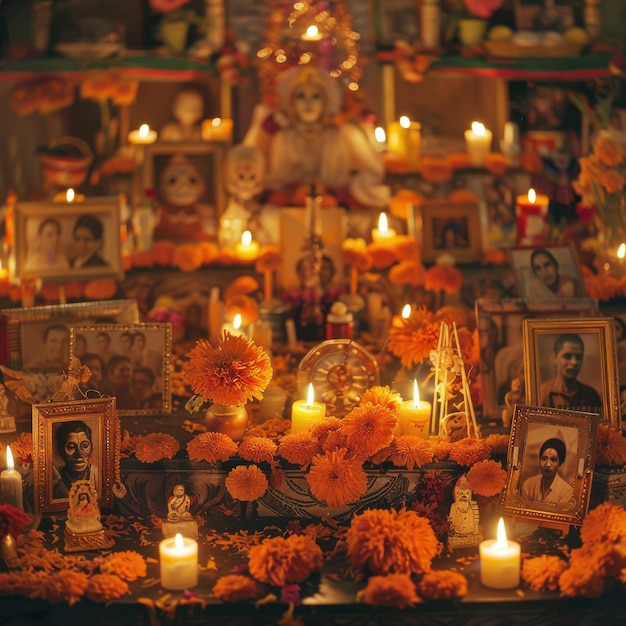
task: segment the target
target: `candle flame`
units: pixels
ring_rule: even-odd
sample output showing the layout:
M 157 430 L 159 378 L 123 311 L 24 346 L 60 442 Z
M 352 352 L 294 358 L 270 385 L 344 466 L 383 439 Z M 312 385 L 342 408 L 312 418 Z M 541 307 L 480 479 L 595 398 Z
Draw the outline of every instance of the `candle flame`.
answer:
M 404 319 L 408 319 L 411 315 L 412 310 L 410 304 L 405 304 L 403 308 L 401 313 L 401 317 Z
M 247 230 L 242 233 L 241 240 L 242 245 L 246 246 L 250 245 L 250 244 L 252 240 L 252 236 L 251 231 Z
M 617 251 L 617 255 L 618 259 L 623 260 L 626 255 L 626 243 L 621 243 Z
M 308 37 L 313 38 L 318 36 L 319 34 L 319 30 L 317 26 L 315 25 L 311 25 L 307 27 L 306 32 L 306 37 Z
M 420 403 L 420 396 L 418 387 L 416 379 L 414 379 L 414 383 L 413 387 L 414 393 L 414 405 L 417 409 Z
M 141 124 L 138 132 L 139 136 L 143 138 L 147 138 L 149 136 L 150 130 L 149 125 L 147 124 Z
M 73 189 L 72 188 L 68 188 L 66 192 L 66 201 L 69 203 L 73 202 L 75 198 L 75 193 Z
M 378 225 L 378 230 L 382 233 L 387 233 L 388 231 L 388 220 L 386 214 L 382 211 L 379 216 Z
M 508 544 L 504 522 L 503 518 L 500 517 L 497 528 L 497 537 L 496 541 L 493 545 L 493 548 L 499 550 L 507 548 Z
M 184 542 L 181 533 L 177 533 L 174 540 L 175 548 L 178 550 L 182 550 L 184 547 Z
M 407 116 L 401 116 L 399 120 L 400 126 L 405 129 L 409 129 L 410 127 L 410 118 Z
M 233 319 L 233 327 L 236 331 L 237 330 L 241 327 L 242 323 L 242 316 L 240 313 L 236 313 Z
M 315 399 L 314 392 L 314 388 L 312 383 L 309 383 L 307 394 L 307 404 L 311 406 L 314 402 L 314 397 Z
M 471 125 L 472 132 L 476 135 L 483 136 L 486 134 L 485 131 L 485 127 L 482 123 L 474 121 Z
M 12 470 L 14 469 L 14 461 L 12 453 L 10 446 L 7 445 L 6 454 L 7 469 Z
M 216 128 L 220 126 L 222 122 L 221 118 L 217 117 L 212 119 L 211 124 L 214 128 Z
M 386 135 L 385 130 L 381 127 L 376 127 L 374 133 L 376 141 L 380 143 L 384 143 L 386 140 Z
M 532 187 L 528 192 L 528 198 L 529 202 L 534 204 L 536 201 L 536 193 L 534 189 Z

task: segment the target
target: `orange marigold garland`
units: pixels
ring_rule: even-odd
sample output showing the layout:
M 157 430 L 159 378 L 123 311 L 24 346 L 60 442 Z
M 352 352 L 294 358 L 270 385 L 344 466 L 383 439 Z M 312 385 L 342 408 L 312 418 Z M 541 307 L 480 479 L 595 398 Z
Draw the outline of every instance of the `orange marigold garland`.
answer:
M 150 433 L 137 441 L 134 450 L 136 458 L 142 462 L 147 463 L 153 463 L 165 459 L 171 459 L 180 450 L 180 444 L 173 436 L 165 433 Z
M 507 476 L 507 472 L 502 467 L 501 463 L 491 460 L 484 460 L 478 462 L 471 466 L 466 476 L 469 484 L 473 492 L 481 496 L 490 497 L 500 493 L 504 487 Z
M 369 402 L 375 405 L 381 405 L 391 409 L 396 416 L 402 403 L 402 398 L 400 394 L 394 391 L 388 386 L 373 386 L 364 391 L 361 397 L 361 403 Z
M 464 575 L 450 570 L 431 570 L 425 574 L 418 584 L 418 591 L 421 596 L 427 599 L 434 600 L 462 598 L 468 594 L 468 582 Z
M 71 606 L 80 600 L 88 589 L 89 583 L 89 579 L 85 573 L 68 570 L 62 570 L 44 577 L 35 591 L 35 597 L 41 598 L 53 604 L 67 603 Z
M 238 454 L 242 459 L 258 463 L 264 462 L 273 463 L 275 454 L 277 449 L 277 444 L 267 437 L 249 436 L 245 436 L 239 444 Z
M 237 602 L 256 599 L 259 594 L 259 589 L 256 581 L 249 577 L 243 575 L 233 574 L 220 577 L 216 582 L 212 591 L 214 596 L 222 601 L 231 602 Z
M 348 448 L 361 458 L 367 458 L 389 444 L 393 437 L 394 431 L 399 421 L 393 410 L 383 405 L 377 405 L 367 402 L 363 402 L 354 408 L 344 417 L 341 430 L 347 438 Z
M 399 511 L 392 510 L 370 509 L 354 517 L 346 534 L 347 552 L 354 567 L 365 568 L 375 574 L 403 573 L 408 574 L 414 573 L 420 574 L 429 570 L 433 558 L 439 553 L 440 545 L 429 521 L 413 512 L 403 509 Z
M 464 466 L 469 467 L 481 461 L 489 458 L 490 454 L 490 449 L 484 440 L 467 437 L 456 442 L 452 443 L 448 457 L 452 461 Z
M 305 476 L 314 497 L 330 506 L 342 506 L 357 501 L 367 490 L 367 478 L 360 461 L 356 459 L 346 459 L 347 449 L 343 448 L 338 450 L 326 451 L 324 455 L 318 454 L 313 458 L 310 471 Z
M 195 461 L 204 461 L 209 462 L 226 461 L 236 454 L 237 450 L 237 444 L 227 435 L 215 432 L 206 432 L 198 435 L 191 440 L 187 445 L 187 452 L 190 460 Z
M 234 498 L 241 501 L 253 501 L 263 496 L 267 490 L 268 486 L 268 481 L 262 470 L 255 465 L 248 466 L 240 465 L 230 471 L 225 480 L 225 485 L 230 495 Z
M 285 538 L 279 537 L 265 539 L 260 545 L 252 547 L 249 554 L 249 571 L 259 581 L 282 587 L 288 584 L 301 583 L 314 573 L 321 569 L 323 562 L 322 550 L 313 539 L 305 535 L 298 535 L 294 534 Z
M 368 604 L 376 606 L 383 606 L 403 609 L 421 601 L 415 591 L 415 586 L 409 575 L 405 574 L 392 574 L 385 576 L 373 576 L 369 578 L 366 588 L 357 594 L 357 599 L 362 599 Z
M 130 593 L 128 585 L 118 576 L 111 574 L 97 574 L 89 578 L 89 583 L 85 593 L 86 597 L 95 602 L 100 602 L 105 603 L 119 598 Z
M 407 467 L 410 471 L 415 467 L 420 467 L 425 464 L 430 463 L 433 459 L 433 450 L 428 441 L 416 435 L 402 435 L 393 439 L 391 446 L 391 451 L 389 458 L 395 466 Z
M 320 441 L 308 432 L 294 433 L 283 436 L 280 440 L 278 448 L 278 455 L 282 457 L 290 463 L 301 465 L 307 465 L 312 461 L 313 457 L 321 451 Z
M 143 556 L 136 552 L 131 550 L 113 553 L 106 557 L 100 568 L 101 572 L 105 574 L 114 574 L 127 581 L 133 581 L 146 576 L 147 572 L 146 562 Z
M 226 332 L 223 339 L 215 348 L 206 340 L 200 340 L 188 354 L 190 360 L 185 372 L 185 377 L 195 393 L 200 395 L 203 399 L 226 405 L 243 405 L 246 401 L 254 398 L 261 399 L 262 393 L 271 381 L 273 372 L 269 356 L 265 350 L 244 336 L 234 336 Z
M 557 556 L 551 555 L 540 555 L 542 556 L 526 559 L 522 563 L 521 578 L 531 590 L 538 592 L 545 591 L 557 591 L 559 578 L 563 572 L 567 567 L 567 562 Z

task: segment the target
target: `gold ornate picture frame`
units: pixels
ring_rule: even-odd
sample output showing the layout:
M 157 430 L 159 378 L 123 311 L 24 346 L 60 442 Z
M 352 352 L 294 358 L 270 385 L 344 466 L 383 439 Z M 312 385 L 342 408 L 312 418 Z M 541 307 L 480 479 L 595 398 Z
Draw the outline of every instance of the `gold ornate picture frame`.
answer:
M 513 416 L 507 461 L 507 479 L 501 500 L 504 514 L 541 525 L 561 527 L 580 526 L 588 510 L 593 474 L 598 425 L 598 414 L 523 405 L 517 405 Z
M 103 395 L 117 397 L 116 407 L 119 415 L 159 415 L 171 412 L 170 368 L 172 339 L 172 328 L 170 323 L 141 323 L 126 325 L 95 325 L 73 326 L 70 333 L 70 354 L 91 369 L 92 375 L 85 385 L 84 392 L 94 391 Z
M 526 381 L 525 402 L 530 405 L 569 409 L 599 414 L 601 423 L 622 427 L 619 404 L 617 362 L 614 321 L 611 317 L 574 319 L 524 319 L 522 325 Z
M 99 495 L 99 506 L 104 509 L 112 509 L 114 487 L 120 480 L 120 438 L 119 419 L 116 411 L 115 398 L 109 398 L 36 404 L 32 407 L 33 461 L 35 501 L 35 510 L 44 513 L 56 513 L 66 511 L 69 501 L 69 489 L 73 481 L 81 479 L 92 481 Z

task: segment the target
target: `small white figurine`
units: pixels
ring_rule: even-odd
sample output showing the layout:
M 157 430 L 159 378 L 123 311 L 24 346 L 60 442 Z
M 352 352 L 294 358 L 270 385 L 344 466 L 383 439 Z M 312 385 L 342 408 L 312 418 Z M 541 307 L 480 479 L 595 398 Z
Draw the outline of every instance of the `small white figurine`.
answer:
M 186 494 L 185 485 L 178 483 L 173 488 L 172 493 L 167 502 L 167 518 L 162 525 L 162 529 L 164 537 L 169 537 L 174 536 L 178 533 L 186 537 L 197 538 L 198 534 L 198 526 L 190 511 L 192 500 L 190 496 Z
M 98 494 L 91 481 L 87 480 L 79 480 L 72 483 L 69 493 L 69 506 L 65 528 L 65 550 L 70 552 L 92 550 L 110 547 L 114 542 L 106 536 L 101 522 L 98 501 Z
M 175 120 L 164 125 L 159 135 L 161 141 L 201 141 L 202 137 L 201 122 L 204 117 L 205 103 L 204 97 L 199 88 L 192 85 L 187 85 L 182 87 L 175 97 L 172 106 L 172 112 Z
M 483 535 L 480 531 L 480 522 L 478 505 L 476 501 L 472 499 L 472 491 L 467 480 L 466 475 L 462 475 L 457 481 L 453 490 L 454 500 L 450 508 L 448 519 L 449 523 L 448 546 L 450 550 L 475 546 L 483 540 Z

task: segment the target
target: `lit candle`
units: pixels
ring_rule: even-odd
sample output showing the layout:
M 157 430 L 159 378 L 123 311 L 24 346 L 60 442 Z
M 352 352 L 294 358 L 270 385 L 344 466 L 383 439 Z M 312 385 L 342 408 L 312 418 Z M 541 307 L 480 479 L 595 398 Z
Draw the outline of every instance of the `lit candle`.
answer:
M 242 326 L 242 316 L 240 313 L 236 313 L 233 318 L 232 323 L 225 323 L 222 328 L 223 333 L 226 332 L 233 336 L 245 336 L 246 332 Z
M 416 169 L 419 163 L 421 148 L 421 123 L 409 120 L 408 127 L 404 125 L 406 153 L 407 162 L 409 169 Z
M 64 192 L 60 192 L 54 195 L 53 202 L 58 203 L 62 202 L 67 203 L 71 203 L 80 202 L 84 201 L 85 197 L 83 194 L 76 194 L 73 188 L 69 188 Z
M 401 116 L 399 120 L 390 121 L 387 127 L 387 145 L 388 151 L 398 157 L 406 159 L 407 155 L 407 131 L 410 127 L 411 123 L 409 118 L 406 116 Z
M 388 227 L 388 222 L 387 215 L 382 211 L 379 216 L 378 224 L 378 228 L 374 228 L 372 231 L 372 241 L 375 243 L 388 243 L 392 242 L 396 235 L 395 229 Z
M 380 152 L 384 152 L 387 147 L 386 141 L 387 141 L 385 130 L 381 127 L 376 127 L 374 131 L 374 136 L 377 143 L 378 149 Z
M 302 41 L 320 41 L 322 38 L 322 34 L 319 29 L 316 25 L 309 25 L 306 30 L 301 37 Z
M 307 396 L 307 400 L 298 400 L 293 403 L 291 417 L 291 433 L 297 433 L 304 432 L 317 423 L 325 418 L 326 409 L 326 405 L 322 403 L 314 401 L 314 389 L 312 383 L 309 383 Z
M 431 413 L 431 405 L 429 402 L 420 400 L 419 390 L 416 379 L 414 382 L 413 388 L 414 392 L 414 396 L 413 400 L 406 401 L 401 404 L 399 414 L 399 423 L 398 427 L 400 431 L 395 434 L 408 435 L 415 435 L 427 439 L 429 436 L 429 428 Z
M 14 462 L 11 450 L 7 445 L 6 452 L 7 469 L 0 472 L 0 489 L 2 497 L 2 502 L 12 505 L 23 512 L 23 497 L 22 476 L 14 467 Z
M 497 539 L 482 541 L 479 546 L 480 558 L 481 582 L 484 586 L 495 589 L 508 589 L 518 587 L 520 579 L 520 544 L 507 540 L 504 524 L 504 520 L 500 518 L 497 529 Z
M 486 128 L 481 122 L 472 122 L 471 129 L 465 131 L 465 136 L 466 146 L 470 162 L 474 166 L 482 166 L 487 155 L 491 151 L 492 136 L 492 132 Z
M 410 318 L 412 312 L 411 305 L 409 304 L 405 304 L 402 310 L 401 315 L 402 319 L 406 319 Z
M 547 220 L 549 205 L 549 197 L 543 194 L 538 194 L 531 188 L 526 195 L 517 195 L 516 203 L 517 241 L 519 245 L 530 245 L 543 243 L 547 228 Z
M 189 589 L 196 586 L 198 582 L 198 543 L 194 540 L 183 536 L 179 533 L 173 538 L 169 538 L 161 541 L 159 547 L 160 563 L 161 585 L 164 589 L 173 590 L 180 590 Z
M 150 128 L 148 124 L 141 124 L 138 130 L 131 131 L 128 136 L 128 141 L 133 145 L 149 145 L 154 143 L 157 139 L 157 132 Z
M 241 240 L 236 246 L 235 253 L 238 260 L 244 262 L 255 262 L 259 255 L 259 243 L 253 240 L 251 232 L 247 230 L 242 233 Z
M 205 141 L 231 141 L 233 129 L 233 120 L 231 119 L 217 117 L 215 118 L 204 120 L 201 125 L 202 133 L 202 139 Z

